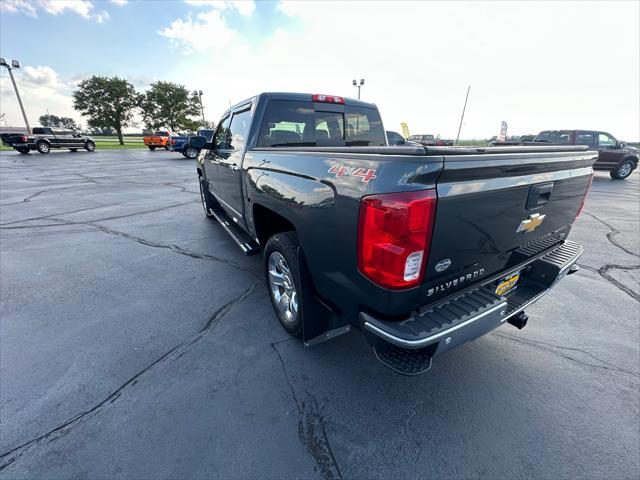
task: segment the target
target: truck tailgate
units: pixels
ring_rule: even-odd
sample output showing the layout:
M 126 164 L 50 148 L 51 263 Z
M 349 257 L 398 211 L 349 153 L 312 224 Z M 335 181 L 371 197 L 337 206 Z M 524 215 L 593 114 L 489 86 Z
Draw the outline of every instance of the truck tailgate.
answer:
M 598 154 L 585 151 L 538 152 L 519 152 L 488 154 L 444 155 L 444 169 L 437 183 L 438 202 L 430 251 L 420 295 L 420 304 L 430 303 L 516 265 L 563 241 L 567 236 L 583 202 L 592 177 L 592 165 Z

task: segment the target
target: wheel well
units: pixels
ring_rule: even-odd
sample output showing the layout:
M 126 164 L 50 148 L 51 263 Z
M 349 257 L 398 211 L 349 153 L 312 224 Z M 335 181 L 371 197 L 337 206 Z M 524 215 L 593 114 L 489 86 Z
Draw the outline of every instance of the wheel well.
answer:
M 637 168 L 639 159 L 634 156 L 628 156 L 622 159 L 623 162 L 629 160 L 633 162 L 636 168 Z
M 295 231 L 295 227 L 285 218 L 271 210 L 258 204 L 254 204 L 253 211 L 253 219 L 256 235 L 261 245 L 264 246 L 270 237 L 277 233 L 288 231 Z

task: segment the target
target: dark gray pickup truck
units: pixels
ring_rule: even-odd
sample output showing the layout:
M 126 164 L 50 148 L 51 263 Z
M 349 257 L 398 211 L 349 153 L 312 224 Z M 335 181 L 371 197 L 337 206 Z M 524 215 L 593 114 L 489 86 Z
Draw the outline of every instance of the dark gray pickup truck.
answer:
M 42 154 L 46 154 L 50 153 L 51 149 L 57 149 L 64 148 L 75 152 L 79 149 L 84 149 L 90 152 L 95 151 L 96 145 L 92 138 L 83 135 L 76 131 L 45 127 L 35 127 L 32 134 L 27 135 L 18 133 L 12 134 L 4 134 L 0 135 L 3 144 L 13 148 L 23 154 L 28 154 L 30 151 L 35 150 Z
M 363 333 L 381 362 L 402 374 L 419 374 L 429 369 L 432 357 L 508 323 L 522 329 L 528 320 L 524 310 L 568 274 L 574 273 L 583 247 L 566 239 L 582 207 L 592 179 L 596 153 L 583 146 L 532 146 L 487 148 L 388 146 L 381 118 L 374 104 L 334 96 L 286 93 L 263 93 L 229 108 L 220 121 L 211 143 L 201 136 L 190 139 L 191 146 L 201 149 L 196 165 L 205 214 L 217 220 L 246 254 L 264 253 L 264 274 L 275 313 L 284 328 L 310 346 L 356 328 Z

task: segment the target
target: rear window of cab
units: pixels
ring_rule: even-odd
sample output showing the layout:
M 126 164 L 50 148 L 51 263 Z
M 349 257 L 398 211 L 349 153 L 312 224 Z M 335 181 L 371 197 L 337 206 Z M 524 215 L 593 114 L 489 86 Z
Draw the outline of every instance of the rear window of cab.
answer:
M 376 109 L 367 107 L 345 105 L 343 109 L 329 108 L 325 111 L 312 102 L 280 100 L 272 100 L 267 105 L 260 130 L 258 142 L 258 147 L 332 146 L 386 146 L 386 139 L 379 114 Z

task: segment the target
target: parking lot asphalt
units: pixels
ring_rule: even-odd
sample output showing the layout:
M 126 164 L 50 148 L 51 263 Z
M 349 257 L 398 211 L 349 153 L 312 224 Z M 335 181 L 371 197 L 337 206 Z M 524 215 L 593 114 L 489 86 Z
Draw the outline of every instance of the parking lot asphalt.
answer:
M 108 151 L 19 155 L 14 152 L 0 152 L 0 478 L 327 478 L 640 478 L 640 212 L 640 175 L 636 171 L 628 181 L 612 181 L 607 173 L 597 173 L 585 209 L 569 237 L 585 246 L 580 269 L 529 310 L 529 325 L 520 331 L 508 325 L 435 359 L 432 371 L 418 377 L 401 377 L 377 362 L 361 335 L 354 331 L 308 350 L 281 329 L 272 311 L 261 275 L 261 257 L 245 257 L 222 229 L 202 214 L 193 162 L 165 151 L 115 150 Z

